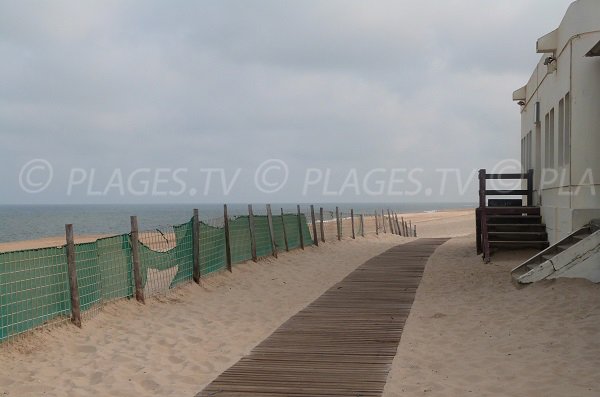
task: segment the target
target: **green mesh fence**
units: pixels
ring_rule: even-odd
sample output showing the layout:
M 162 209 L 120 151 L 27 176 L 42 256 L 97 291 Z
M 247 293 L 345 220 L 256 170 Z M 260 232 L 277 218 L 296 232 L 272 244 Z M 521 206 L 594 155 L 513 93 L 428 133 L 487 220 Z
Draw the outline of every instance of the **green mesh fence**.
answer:
M 226 267 L 226 258 L 225 233 L 222 227 L 215 226 L 202 222 L 201 221 L 200 228 L 199 260 L 202 275 L 213 273 L 221 270 Z
M 4 253 L 0 253 L 0 341 L 51 321 L 68 319 L 70 312 L 70 300 L 67 274 L 66 249 L 62 248 L 48 248 Z
M 257 257 L 263 257 L 272 255 L 271 239 L 267 216 L 254 216 L 255 234 Z M 273 217 L 273 223 L 276 224 L 276 217 Z
M 250 228 L 248 216 L 243 216 L 230 220 L 229 221 L 229 228 L 232 263 L 240 263 L 252 259 L 251 240 Z
M 175 226 L 171 232 L 168 228 L 139 232 L 139 247 L 140 267 L 145 298 L 160 293 L 164 293 L 174 286 L 191 280 L 193 271 L 193 247 L 192 220 L 184 224 Z
M 0 253 L 0 341 L 15 335 L 51 322 L 66 321 L 70 318 L 70 300 L 65 247 Z M 107 301 L 134 296 L 130 235 L 124 234 L 75 245 L 75 254 L 81 309 L 84 315 Z M 192 280 L 193 268 L 193 225 L 191 221 L 172 227 L 139 232 L 139 252 L 142 283 L 146 297 L 168 290 L 179 284 Z M 201 274 L 206 275 L 226 268 L 225 235 L 222 219 L 200 223 L 199 248 Z M 273 217 L 273 229 L 276 249 L 282 252 L 285 248 L 284 225 L 290 250 L 299 247 L 301 232 L 306 246 L 314 244 L 305 216 L 301 215 L 301 228 L 296 213 Z M 251 259 L 251 240 L 249 216 L 241 216 L 229 221 L 232 262 L 237 263 Z M 272 252 L 270 231 L 267 216 L 254 216 L 257 257 L 270 256 Z
M 125 234 L 117 236 L 100 239 L 96 242 L 98 254 L 98 260 L 100 275 L 100 280 L 101 298 L 104 303 L 113 300 L 132 296 L 134 290 L 132 272 L 131 245 L 129 235 Z

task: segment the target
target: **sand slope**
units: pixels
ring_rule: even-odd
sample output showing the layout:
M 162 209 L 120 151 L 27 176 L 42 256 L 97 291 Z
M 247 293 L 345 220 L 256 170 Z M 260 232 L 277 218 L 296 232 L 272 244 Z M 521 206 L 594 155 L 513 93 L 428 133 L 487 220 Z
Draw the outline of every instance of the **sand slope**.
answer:
M 29 335 L 19 345 L 0 347 L 0 395 L 17 396 L 133 396 L 191 396 L 244 355 L 288 318 L 308 304 L 366 260 L 407 239 L 390 235 L 383 237 L 341 241 L 280 255 L 278 260 L 266 260 L 234 266 L 234 273 L 218 275 L 203 281 L 203 287 L 192 285 L 182 288 L 169 299 L 161 301 L 154 299 L 144 306 L 132 301 L 122 301 L 108 306 L 80 330 L 70 325 Z
M 584 280 L 561 279 L 554 282 L 545 282 L 518 289 L 511 284 L 509 272 L 514 265 L 527 257 L 530 252 L 507 252 L 494 254 L 492 264 L 486 265 L 475 255 L 474 238 L 469 237 L 450 240 L 431 257 L 416 296 L 386 387 L 385 396 L 554 396 L 600 396 L 600 286 Z

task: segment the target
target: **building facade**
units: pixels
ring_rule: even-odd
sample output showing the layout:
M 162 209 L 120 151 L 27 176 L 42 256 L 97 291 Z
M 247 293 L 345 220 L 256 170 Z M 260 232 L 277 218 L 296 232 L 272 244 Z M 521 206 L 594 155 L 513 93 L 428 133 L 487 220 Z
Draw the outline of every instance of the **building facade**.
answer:
M 578 0 L 570 5 L 559 27 L 537 40 L 537 52 L 543 54 L 527 84 L 514 92 L 513 100 L 518 101 L 521 108 L 521 162 L 524 170 L 534 169 L 534 203 L 528 204 L 539 205 L 551 245 L 594 218 L 600 218 L 600 0 Z

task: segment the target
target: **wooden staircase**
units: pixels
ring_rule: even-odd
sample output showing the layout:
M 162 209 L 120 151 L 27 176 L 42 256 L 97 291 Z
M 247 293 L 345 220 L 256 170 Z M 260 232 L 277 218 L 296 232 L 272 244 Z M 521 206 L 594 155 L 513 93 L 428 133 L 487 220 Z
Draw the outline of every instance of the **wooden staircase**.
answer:
M 509 249 L 532 248 L 542 250 L 548 247 L 548 238 L 545 225 L 542 221 L 540 208 L 536 206 L 531 206 L 533 194 L 533 169 L 524 174 L 488 174 L 484 169 L 479 171 L 479 206 L 476 210 L 476 220 L 477 254 L 483 254 L 484 262 L 489 263 L 492 251 L 499 249 Z M 487 181 L 491 179 L 500 179 L 527 180 L 527 190 L 493 190 L 487 189 Z M 527 197 L 527 206 L 522 206 L 522 199 L 492 199 L 488 200 L 488 196 L 514 196 L 521 195 Z

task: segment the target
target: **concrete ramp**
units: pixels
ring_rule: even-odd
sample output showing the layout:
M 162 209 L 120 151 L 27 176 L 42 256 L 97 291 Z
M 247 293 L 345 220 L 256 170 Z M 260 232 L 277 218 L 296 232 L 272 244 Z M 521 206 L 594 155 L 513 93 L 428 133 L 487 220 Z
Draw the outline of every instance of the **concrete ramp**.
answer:
M 584 278 L 596 283 L 600 282 L 600 221 L 596 220 L 575 232 L 531 258 L 511 271 L 512 279 L 520 284 L 527 284 L 546 279 L 553 279 L 561 277 L 576 278 Z

